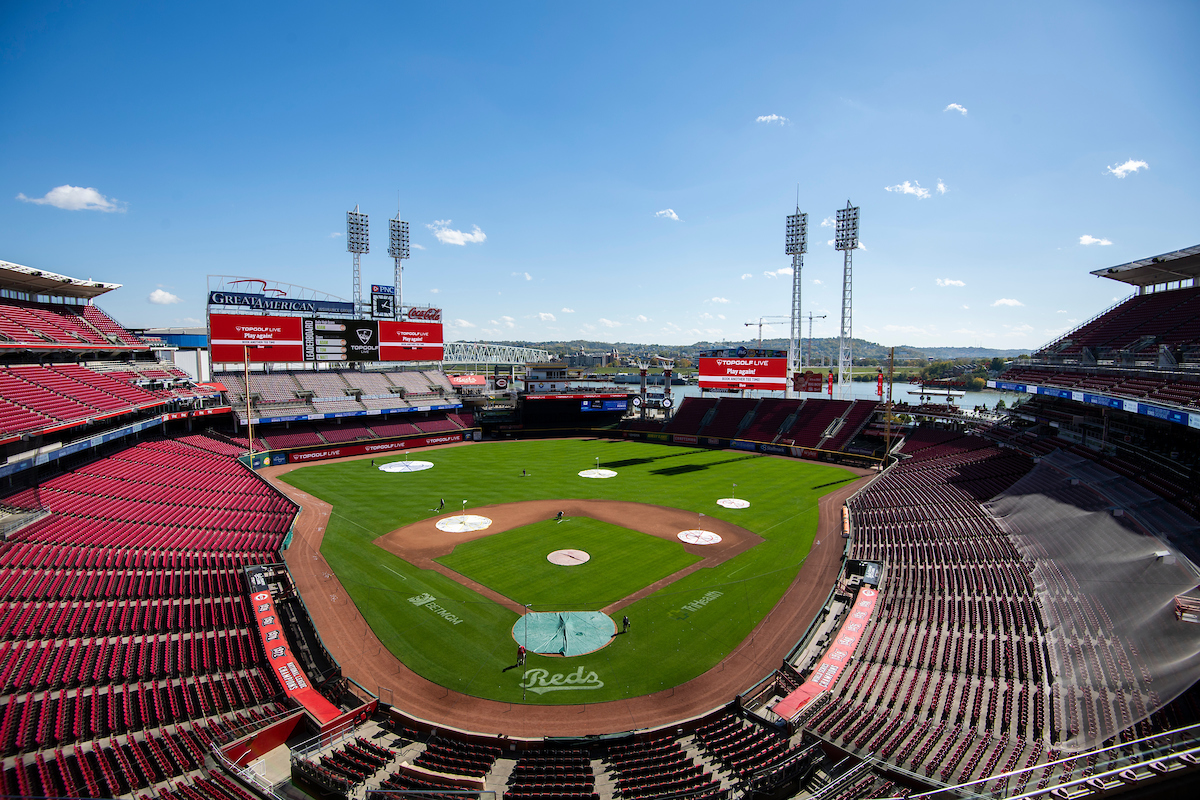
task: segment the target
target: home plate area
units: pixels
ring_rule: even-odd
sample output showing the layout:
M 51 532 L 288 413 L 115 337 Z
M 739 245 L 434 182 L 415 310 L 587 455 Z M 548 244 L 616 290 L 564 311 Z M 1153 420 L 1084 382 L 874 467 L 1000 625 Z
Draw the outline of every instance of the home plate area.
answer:
M 514 624 L 512 634 L 517 643 L 525 646 L 529 652 L 545 655 L 570 657 L 587 654 L 608 645 L 617 632 L 616 624 L 608 615 L 598 611 L 569 611 L 565 612 L 528 612 Z

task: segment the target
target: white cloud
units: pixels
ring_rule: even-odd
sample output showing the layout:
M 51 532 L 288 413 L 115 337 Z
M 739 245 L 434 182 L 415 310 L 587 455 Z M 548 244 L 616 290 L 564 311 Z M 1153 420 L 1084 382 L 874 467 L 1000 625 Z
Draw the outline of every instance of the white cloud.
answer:
M 180 297 L 160 288 L 151 292 L 147 299 L 150 303 L 162 305 L 176 304 L 182 302 Z
M 651 321 L 649 318 L 644 315 L 638 315 L 635 319 L 636 322 L 645 323 Z
M 433 288 L 429 290 L 431 294 L 436 294 L 440 293 L 440 289 L 436 288 Z
M 940 179 L 938 179 L 936 189 L 938 193 L 944 195 L 948 191 L 946 186 L 944 182 Z
M 421 250 L 425 250 L 426 248 L 422 245 L 418 243 L 411 243 L 411 247 L 414 249 Z
M 746 280 L 751 278 L 753 277 L 752 273 L 744 273 L 740 276 L 742 280 Z
M 821 221 L 820 226 L 823 227 L 834 227 L 836 224 L 836 220 L 834 216 L 828 216 Z
M 620 327 L 621 323 L 617 321 L 610 320 L 603 318 L 599 318 L 599 323 L 605 327 L 609 328 L 613 328 Z
M 823 285 L 823 282 L 819 279 L 813 279 L 813 281 L 812 281 L 814 285 Z
M 1009 298 L 1001 298 L 992 303 L 992 307 L 1008 306 L 1013 307 L 1023 306 L 1024 304 L 1018 300 Z
M 721 320 L 725 320 L 726 316 L 723 314 L 716 314 L 717 318 Z
M 537 315 L 539 320 L 543 322 L 556 322 L 556 317 L 552 313 L 546 312 L 539 312 Z
M 920 187 L 918 182 L 911 182 L 906 180 L 901 184 L 885 187 L 885 191 L 913 195 L 921 199 L 926 199 L 932 195 L 928 189 Z
M 670 208 L 669 208 L 655 212 L 655 218 L 664 218 L 676 221 L 680 221 L 679 216 Z
M 571 308 L 565 307 L 561 308 L 561 313 L 575 313 L 575 310 Z
M 107 198 L 94 188 L 77 187 L 66 184 L 53 188 L 42 198 L 30 198 L 19 192 L 16 199 L 24 202 L 42 205 L 47 205 L 66 210 L 95 210 L 105 212 L 125 212 L 125 204 L 113 198 Z
M 490 324 L 498 328 L 506 328 L 511 329 L 515 327 L 515 319 L 510 316 L 502 316 L 497 320 L 490 320 Z
M 713 315 L 707 312 L 701 313 L 699 318 L 703 320 L 708 320 L 713 318 Z
M 722 297 L 713 297 L 710 302 L 723 304 L 727 304 L 731 301 L 729 299 Z
M 1084 234 L 1079 239 L 1079 244 L 1086 246 L 1095 245 L 1108 246 L 1112 244 L 1112 241 L 1102 238 L 1098 238 Z
M 340 232 L 333 232 L 329 234 L 329 238 L 335 238 L 342 237 L 344 234 Z
M 961 113 L 961 115 L 965 116 L 968 114 L 968 110 L 963 106 L 957 103 L 951 103 L 945 107 L 943 111 L 949 111 L 953 110 Z
M 860 240 L 857 245 L 855 249 L 865 250 L 867 249 L 864 243 Z
M 966 285 L 963 281 L 955 279 L 947 279 L 937 278 L 935 283 L 939 286 L 952 286 L 961 287 Z
M 1119 178 L 1123 178 L 1128 174 L 1136 172 L 1142 169 L 1148 169 L 1148 163 L 1144 161 L 1130 159 L 1121 164 L 1107 168 L 1107 172 L 1116 176 Z
M 783 126 L 789 122 L 788 118 L 774 114 L 762 115 L 756 118 L 756 122 L 761 123 L 770 123 L 777 122 Z
M 1056 313 L 1063 314 L 1070 313 L 1066 310 L 1057 310 Z
M 834 247 L 834 240 L 832 239 L 828 240 L 827 241 L 827 245 L 832 247 L 833 245 Z
M 471 232 L 467 233 L 448 227 L 453 220 L 437 220 L 425 226 L 432 231 L 437 239 L 442 243 L 462 246 L 468 243 L 482 243 L 487 239 L 486 235 L 476 224 Z
M 459 318 L 452 320 L 448 323 L 450 327 L 466 329 L 476 327 L 475 325 L 466 320 Z
M 511 272 L 511 276 L 520 278 L 523 277 L 527 281 L 531 281 L 532 279 L 531 275 L 527 272 Z
M 764 271 L 764 275 L 769 278 L 780 277 L 791 277 L 793 273 L 792 267 L 783 267 L 774 271 Z

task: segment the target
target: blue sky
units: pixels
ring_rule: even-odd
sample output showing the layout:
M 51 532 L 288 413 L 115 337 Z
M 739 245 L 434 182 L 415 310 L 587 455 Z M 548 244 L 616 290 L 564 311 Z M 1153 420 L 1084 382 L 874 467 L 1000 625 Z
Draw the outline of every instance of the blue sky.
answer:
M 188 325 L 203 322 L 207 274 L 233 274 L 283 281 L 349 297 L 352 257 L 345 250 L 345 212 L 357 204 L 371 216 L 372 248 L 363 259 L 364 283 L 391 281 L 386 220 L 398 210 L 412 225 L 413 256 L 405 266 L 405 301 L 444 307 L 449 339 L 590 339 L 674 344 L 747 337 L 745 322 L 788 313 L 791 281 L 783 225 L 798 200 L 810 219 L 810 246 L 803 272 L 805 310 L 821 314 L 814 335 L 836 336 L 842 262 L 821 222 L 850 200 L 861 207 L 863 249 L 855 253 L 854 334 L 885 344 L 1035 347 L 1129 293 L 1126 286 L 1087 275 L 1090 271 L 1200 242 L 1200 117 L 1198 109 L 1200 7 L 1193 3 L 813 4 L 226 4 L 24 3 L 13 0 L 0 13 L 0 259 L 124 285 L 98 302 L 126 326 Z

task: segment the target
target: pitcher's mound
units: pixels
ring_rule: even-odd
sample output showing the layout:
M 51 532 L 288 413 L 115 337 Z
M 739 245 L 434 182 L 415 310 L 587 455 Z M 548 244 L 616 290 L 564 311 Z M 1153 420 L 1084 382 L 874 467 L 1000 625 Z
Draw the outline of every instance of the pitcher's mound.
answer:
M 573 549 L 562 549 L 554 551 L 547 555 L 547 560 L 556 565 L 569 566 L 576 566 L 585 563 L 590 560 L 590 554 L 584 551 Z

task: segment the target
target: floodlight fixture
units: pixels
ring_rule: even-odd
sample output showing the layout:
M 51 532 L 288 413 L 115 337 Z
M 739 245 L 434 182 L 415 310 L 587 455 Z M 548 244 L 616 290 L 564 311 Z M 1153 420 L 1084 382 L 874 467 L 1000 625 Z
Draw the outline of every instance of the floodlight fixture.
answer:
M 797 213 L 787 217 L 787 223 L 785 245 L 785 255 L 799 255 L 807 252 L 807 214 L 801 212 L 797 208 Z
M 393 259 L 406 259 L 410 257 L 409 223 L 399 219 L 399 215 L 395 218 L 389 220 L 390 242 L 388 253 Z
M 800 211 L 797 204 L 796 213 L 787 217 L 785 244 L 785 253 L 792 256 L 792 276 L 793 280 L 791 304 L 787 367 L 785 374 L 785 397 L 794 398 L 792 377 L 798 367 L 799 351 L 803 256 L 807 251 L 807 232 L 808 214 Z
M 368 214 L 360 213 L 357 204 L 354 210 L 347 212 L 347 250 L 352 253 L 359 254 L 369 253 Z
M 835 249 L 845 251 L 855 250 L 858 245 L 859 217 L 859 207 L 853 207 L 848 199 L 846 207 L 836 212 Z

